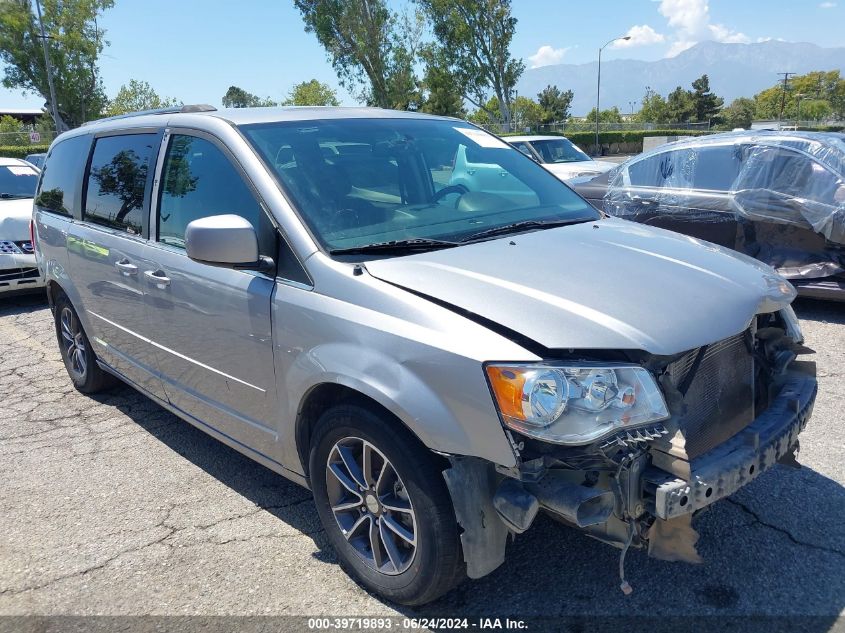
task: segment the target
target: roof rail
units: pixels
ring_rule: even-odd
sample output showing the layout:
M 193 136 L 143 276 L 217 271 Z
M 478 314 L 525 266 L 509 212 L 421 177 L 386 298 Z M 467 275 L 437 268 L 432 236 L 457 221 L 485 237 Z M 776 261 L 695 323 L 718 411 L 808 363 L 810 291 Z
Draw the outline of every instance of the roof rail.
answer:
M 94 120 L 83 123 L 82 126 L 86 126 L 95 123 L 118 120 L 147 115 L 152 115 L 182 113 L 194 113 L 216 111 L 216 107 L 206 104 L 189 104 L 185 105 L 138 111 Z

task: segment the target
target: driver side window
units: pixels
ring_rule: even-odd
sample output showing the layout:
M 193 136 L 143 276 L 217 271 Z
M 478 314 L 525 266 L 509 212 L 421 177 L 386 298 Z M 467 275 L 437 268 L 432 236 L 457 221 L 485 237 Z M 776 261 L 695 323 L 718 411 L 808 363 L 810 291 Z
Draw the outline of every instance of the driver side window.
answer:
M 239 215 L 251 223 L 259 236 L 259 247 L 262 255 L 274 256 L 275 244 L 272 225 L 251 191 L 227 156 L 211 142 L 203 138 L 177 134 L 170 138 L 162 172 L 162 182 L 157 214 L 158 232 L 158 242 L 184 249 L 185 229 L 190 221 L 209 216 L 227 214 Z

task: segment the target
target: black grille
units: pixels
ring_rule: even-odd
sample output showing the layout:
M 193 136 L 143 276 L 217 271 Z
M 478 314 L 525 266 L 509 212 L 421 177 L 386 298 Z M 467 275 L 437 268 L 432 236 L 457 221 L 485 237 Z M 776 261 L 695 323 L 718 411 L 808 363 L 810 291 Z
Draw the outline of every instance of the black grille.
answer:
M 16 269 L 12 271 L 0 271 L 0 282 L 7 282 L 16 280 L 33 279 L 39 277 L 39 273 L 37 268 L 23 268 L 21 269 Z
M 746 341 L 748 335 L 743 333 L 707 346 L 696 369 L 695 364 L 701 349 L 692 350 L 667 368 L 674 385 L 689 385 L 684 397 L 685 411 L 679 422 L 684 448 L 689 460 L 706 452 L 733 436 L 751 422 L 754 416 L 754 361 Z M 694 370 L 694 375 L 688 376 Z

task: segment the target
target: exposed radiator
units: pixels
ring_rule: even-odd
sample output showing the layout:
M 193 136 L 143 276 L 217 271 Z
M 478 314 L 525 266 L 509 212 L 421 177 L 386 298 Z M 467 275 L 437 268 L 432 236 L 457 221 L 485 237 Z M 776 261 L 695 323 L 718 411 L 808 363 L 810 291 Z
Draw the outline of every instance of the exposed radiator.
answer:
M 679 421 L 686 456 L 691 459 L 708 451 L 731 437 L 748 425 L 754 419 L 754 359 L 746 344 L 746 332 L 710 345 L 706 349 L 686 392 L 684 399 L 686 411 Z M 675 385 L 682 385 L 687 376 L 694 368 L 699 349 L 694 349 L 666 368 Z

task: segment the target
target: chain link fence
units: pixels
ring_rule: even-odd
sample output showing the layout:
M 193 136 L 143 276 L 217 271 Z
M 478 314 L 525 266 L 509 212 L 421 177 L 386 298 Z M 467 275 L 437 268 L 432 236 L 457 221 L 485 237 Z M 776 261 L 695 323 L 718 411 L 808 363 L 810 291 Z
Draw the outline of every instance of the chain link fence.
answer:
M 58 134 L 54 131 L 45 131 L 23 130 L 15 132 L 0 132 L 0 146 L 25 146 L 30 145 L 37 146 L 48 145 L 53 141 Z

